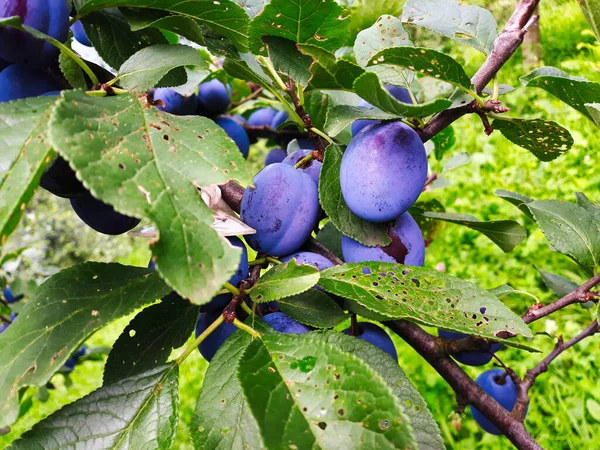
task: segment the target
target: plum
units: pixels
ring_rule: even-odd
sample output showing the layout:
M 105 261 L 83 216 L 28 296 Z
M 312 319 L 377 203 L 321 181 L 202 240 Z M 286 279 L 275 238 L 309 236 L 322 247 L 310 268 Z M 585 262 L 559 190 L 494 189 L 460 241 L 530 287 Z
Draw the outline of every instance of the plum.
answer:
M 319 183 L 319 179 L 322 166 L 322 162 L 312 159 L 305 167 L 298 169 L 310 176 L 318 187 Z M 297 151 L 296 151 L 286 157 L 282 162 L 293 167 L 302 159 L 311 153 L 314 150 L 306 149 L 302 149 Z
M 23 294 L 17 295 L 15 296 L 9 286 L 6 286 L 3 291 L 3 296 L 6 302 L 10 304 L 10 303 L 14 303 L 22 299 L 24 296 Z
M 19 99 L 39 96 L 50 91 L 56 90 L 61 88 L 60 84 L 47 72 L 43 70 L 28 68 L 22 65 L 14 64 L 9 66 L 0 72 L 0 102 L 6 102 Z
M 396 219 L 394 226 L 389 229 L 388 236 L 392 239 L 392 243 L 385 247 L 371 247 L 365 246 L 347 236 L 342 236 L 342 253 L 346 262 L 351 263 L 370 261 L 393 262 L 413 266 L 423 266 L 425 255 L 425 245 L 423 236 L 416 222 L 409 213 L 405 213 Z
M 118 235 L 131 230 L 140 223 L 140 219 L 130 217 L 115 211 L 113 207 L 93 197 L 90 193 L 69 200 L 73 209 L 80 219 L 93 229 L 98 232 L 109 235 Z
M 390 122 L 370 125 L 352 139 L 343 156 L 340 169 L 340 179 L 342 195 L 347 205 L 354 214 L 366 220 L 374 222 L 384 222 L 392 220 L 407 211 L 416 201 L 423 189 L 427 175 L 427 156 L 422 141 L 413 129 L 401 122 Z
M 69 165 L 69 163 L 60 156 L 57 156 L 53 163 L 51 164 L 42 176 L 40 182 L 40 186 L 58 197 L 67 198 L 74 198 L 83 195 L 87 192 L 82 184 L 77 178 L 75 173 Z
M 199 344 L 198 349 L 201 354 L 206 360 L 210 362 L 221 345 L 236 331 L 236 327 L 232 323 L 223 322 L 208 336 Z M 209 312 L 201 313 L 198 320 L 195 333 L 197 338 L 203 332 L 217 319 L 222 312 L 218 311 L 216 312 Z
M 315 145 L 310 139 L 304 138 L 298 138 L 297 140 L 298 146 L 302 149 L 315 150 L 317 149 Z
M 481 366 L 486 364 L 491 361 L 493 353 L 494 353 L 502 349 L 504 345 L 500 343 L 493 343 L 485 349 L 474 351 L 465 351 L 454 354 L 452 357 L 462 364 L 473 366 Z M 441 337 L 447 339 L 463 339 L 469 337 L 469 335 L 451 332 L 439 329 L 437 334 Z
M 303 334 L 311 331 L 311 329 L 304 325 L 298 322 L 281 312 L 273 312 L 262 317 L 263 320 L 275 330 L 280 333 L 287 334 L 291 333 L 298 334 Z
M 357 324 L 358 333 L 355 337 L 370 343 L 376 346 L 388 354 L 396 361 L 398 361 L 397 351 L 393 342 L 389 335 L 380 327 L 373 323 L 367 322 L 361 322 Z M 350 327 L 342 331 L 348 335 L 352 335 L 352 329 Z
M 235 143 L 245 159 L 248 157 L 250 146 L 248 135 L 242 125 L 235 119 L 229 116 L 222 116 L 215 119 L 215 123 L 221 127 Z
M 287 156 L 287 154 L 285 150 L 281 148 L 277 147 L 271 150 L 267 155 L 265 159 L 265 166 L 275 163 L 279 163 L 283 161 Z
M 412 100 L 410 95 L 407 89 L 397 86 L 391 85 L 387 85 L 386 88 L 391 95 L 398 100 L 405 103 L 411 104 Z M 354 136 L 367 126 L 376 123 L 380 122 L 376 120 L 372 120 L 362 119 L 354 121 L 351 127 L 352 136 Z M 358 105 L 362 107 L 373 108 L 373 106 L 369 103 L 362 99 Z
M 216 79 L 200 84 L 198 90 L 198 114 L 207 116 L 214 115 L 218 115 L 226 111 L 230 104 L 231 89 L 229 85 L 226 85 Z
M 69 26 L 70 1 L 62 0 L 0 0 L 0 18 L 19 16 L 23 24 L 36 29 L 62 42 L 67 41 Z M 0 28 L 0 58 L 13 63 L 23 64 L 32 67 L 41 67 L 49 65 L 57 60 L 59 52 L 57 48 L 52 45 L 25 32 L 12 28 Z
M 302 251 L 281 258 L 281 262 L 289 262 L 292 258 L 296 260 L 297 264 L 302 265 L 300 264 L 310 265 L 317 268 L 320 271 L 332 267 L 334 264 L 328 259 L 321 255 L 312 252 Z
M 156 105 L 161 110 L 176 115 L 191 115 L 195 113 L 197 102 L 196 94 L 188 97 L 182 95 L 170 88 L 156 88 L 153 93 L 153 97 L 154 101 L 162 101 L 163 105 Z
M 248 124 L 252 126 L 266 126 L 270 125 L 273 119 L 278 112 L 276 109 L 270 108 L 262 108 L 253 112 L 250 116 L 248 120 Z
M 317 187 L 311 177 L 300 171 L 295 169 L 291 166 L 280 163 L 274 163 L 266 167 L 254 177 L 254 187 L 248 187 L 244 193 L 241 206 L 241 220 L 256 230 L 256 234 L 247 236 L 247 241 L 251 247 L 260 252 L 276 256 L 287 255 L 297 250 L 308 239 L 318 220 L 319 208 Z
M 83 45 L 89 47 L 93 47 L 86 33 L 81 21 L 77 21 L 71 26 L 71 30 L 75 39 Z
M 276 129 L 282 124 L 286 121 L 288 120 L 289 116 L 287 112 L 283 111 L 278 111 L 274 116 L 271 122 L 271 128 Z

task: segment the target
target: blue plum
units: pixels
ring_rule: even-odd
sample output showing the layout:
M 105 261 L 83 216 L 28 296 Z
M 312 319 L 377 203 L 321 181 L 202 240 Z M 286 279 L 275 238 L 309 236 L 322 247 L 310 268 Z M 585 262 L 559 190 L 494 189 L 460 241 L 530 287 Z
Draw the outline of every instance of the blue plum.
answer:
M 87 351 L 87 348 L 84 344 L 83 347 L 82 345 L 73 356 L 74 359 L 77 360 L 86 355 Z
M 64 374 L 68 374 L 72 373 L 77 363 L 76 359 L 72 357 L 66 360 L 62 368 L 61 367 L 61 372 Z
M 215 123 L 221 127 L 235 143 L 244 157 L 247 158 L 249 153 L 250 145 L 249 138 L 243 126 L 238 123 L 240 122 L 229 116 L 222 116 L 215 119 Z
M 312 252 L 302 251 L 281 258 L 281 262 L 287 262 L 291 260 L 291 259 L 295 259 L 298 264 L 310 265 L 317 268 L 319 271 L 328 268 L 332 267 L 334 264 L 328 259 L 321 255 Z
M 298 169 L 310 176 L 318 187 L 320 174 L 322 167 L 322 162 L 312 159 L 305 167 Z M 304 149 L 296 151 L 286 157 L 282 162 L 293 167 L 302 159 L 309 155 L 314 150 Z
M 517 390 L 515 385 L 510 376 L 505 376 L 505 371 L 501 369 L 491 369 L 480 374 L 475 381 L 480 387 L 500 404 L 504 408 L 510 412 L 515 406 L 517 399 Z M 504 434 L 475 408 L 471 406 L 472 415 L 475 421 L 488 433 L 496 435 Z
M 200 84 L 198 90 L 198 114 L 203 115 L 219 115 L 226 111 L 230 104 L 231 89 L 229 85 L 226 85 L 216 79 L 214 79 L 207 82 Z
M 310 139 L 306 138 L 298 138 L 297 141 L 298 144 L 301 149 L 315 150 L 317 149 L 315 145 Z
M 396 219 L 394 226 L 389 229 L 388 236 L 392 239 L 392 243 L 385 247 L 368 247 L 346 236 L 342 236 L 342 253 L 346 262 L 351 263 L 370 261 L 393 262 L 413 266 L 423 266 L 425 255 L 425 244 L 423 236 L 416 222 L 409 213 L 405 213 Z
M 276 129 L 282 124 L 286 121 L 288 120 L 289 116 L 287 112 L 283 111 L 278 111 L 274 116 L 270 124 L 271 128 Z
M 256 234 L 247 236 L 247 243 L 257 251 L 276 256 L 287 255 L 297 250 L 308 239 L 318 220 L 319 208 L 317 187 L 312 179 L 307 175 L 291 166 L 280 163 L 268 165 L 254 177 L 254 188 L 248 187 L 244 193 L 241 206 L 241 220 L 256 230 Z
M 370 343 L 376 346 L 388 354 L 396 361 L 398 361 L 397 351 L 393 342 L 389 335 L 380 327 L 375 324 L 368 322 L 361 322 L 357 324 L 358 333 L 355 337 Z M 348 335 L 352 335 L 351 326 L 342 332 Z
M 297 334 L 303 334 L 311 331 L 311 329 L 304 325 L 298 322 L 281 312 L 273 312 L 262 317 L 263 320 L 275 330 L 278 332 L 286 334 L 292 333 Z
M 195 113 L 197 102 L 196 94 L 188 97 L 182 95 L 170 88 L 156 88 L 153 93 L 153 97 L 154 101 L 161 101 L 162 104 L 156 106 L 161 110 L 176 115 L 191 115 Z
M 113 207 L 95 198 L 88 193 L 79 197 L 70 199 L 71 205 L 73 209 L 80 219 L 93 229 L 98 232 L 109 235 L 118 235 L 131 230 L 140 223 L 140 219 L 130 217 L 115 211 Z
M 253 112 L 250 116 L 248 120 L 248 124 L 252 126 L 266 126 L 270 125 L 273 119 L 278 112 L 276 109 L 270 108 L 262 108 Z
M 385 222 L 396 218 L 408 210 L 415 202 L 423 189 L 427 175 L 427 156 L 422 141 L 413 129 L 401 122 L 390 122 L 386 123 L 370 125 L 352 139 L 343 156 L 340 169 L 340 179 L 342 195 L 350 210 L 363 219 L 374 222 Z
M 74 198 L 83 195 L 87 192 L 82 184 L 77 178 L 75 173 L 71 168 L 66 160 L 59 156 L 57 157 L 47 170 L 43 174 L 40 181 L 40 186 L 55 195 L 64 198 Z
M 43 70 L 28 68 L 19 64 L 14 64 L 9 66 L 0 72 L 0 102 L 6 102 L 19 99 L 39 96 L 49 91 L 57 90 L 61 88 L 60 84 L 47 72 Z
M 25 296 L 22 294 L 18 295 L 14 295 L 10 287 L 11 286 L 6 286 L 3 291 L 3 296 L 7 303 L 13 303 L 17 302 L 23 298 Z
M 0 18 L 19 16 L 23 24 L 29 26 L 49 35 L 61 42 L 65 42 L 68 36 L 69 24 L 70 2 L 63 0 L 0 0 Z M 40 39 L 35 38 L 29 34 L 16 29 L 6 27 L 0 29 L 0 57 L 9 62 L 22 64 L 32 67 L 41 67 L 49 65 L 57 60 L 59 52 L 56 47 Z
M 248 122 L 244 117 L 238 114 L 234 115 L 232 117 L 237 120 L 240 124 L 247 124 Z
M 205 359 L 210 362 L 221 345 L 236 331 L 236 327 L 230 323 L 223 322 L 198 346 L 198 350 Z M 198 320 L 195 333 L 197 337 L 209 327 L 218 317 L 222 313 L 219 311 L 217 312 L 209 312 L 201 313 Z
M 405 103 L 411 104 L 412 102 L 411 96 L 406 88 L 404 88 L 392 85 L 387 85 L 386 88 L 391 95 L 398 100 Z M 380 122 L 376 120 L 370 120 L 362 119 L 354 121 L 351 127 L 352 136 L 354 136 L 360 132 L 364 128 L 369 125 Z M 369 103 L 364 100 L 360 100 L 359 106 L 370 108 L 374 107 Z
M 271 150 L 267 155 L 265 159 L 265 166 L 275 163 L 279 163 L 283 161 L 287 156 L 287 154 L 285 150 L 281 148 L 277 147 Z
M 71 30 L 75 39 L 80 43 L 85 46 L 92 47 L 92 45 L 86 33 L 81 21 L 77 21 L 71 26 Z
M 466 351 L 457 353 L 451 356 L 462 364 L 472 366 L 481 366 L 486 364 L 491 361 L 493 353 L 494 353 L 502 349 L 504 345 L 500 343 L 493 343 L 488 348 L 477 351 Z M 439 329 L 437 334 L 441 337 L 447 339 L 463 339 L 469 337 L 469 335 L 451 332 Z
M 0 323 L 0 333 L 4 332 L 9 326 L 11 324 L 5 323 Z

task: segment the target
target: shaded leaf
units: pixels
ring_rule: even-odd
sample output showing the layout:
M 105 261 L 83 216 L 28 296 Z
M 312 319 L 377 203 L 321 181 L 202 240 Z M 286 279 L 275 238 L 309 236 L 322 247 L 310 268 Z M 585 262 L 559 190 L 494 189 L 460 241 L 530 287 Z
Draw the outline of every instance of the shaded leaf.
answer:
M 227 58 L 223 65 L 224 70 L 232 77 L 253 82 L 258 85 L 264 87 L 271 86 L 273 81 L 265 74 L 262 68 L 258 63 L 253 55 L 249 53 L 239 55 L 239 59 Z
M 423 235 L 426 247 L 429 246 L 437 236 L 443 227 L 444 224 L 440 221 L 423 215 L 424 211 L 431 212 L 445 212 L 444 206 L 436 199 L 432 199 L 428 200 L 421 200 L 416 202 L 408 211 L 417 223 Z
M 305 96 L 304 108 L 310 116 L 313 124 L 318 129 L 324 129 L 325 123 L 329 113 L 330 107 L 330 99 L 328 95 L 318 91 L 309 91 Z
M 133 32 L 138 31 L 151 27 L 157 28 L 171 32 L 184 37 L 200 45 L 204 45 L 204 39 L 200 25 L 192 18 L 181 15 L 171 15 L 163 11 L 148 9 L 120 8 L 120 10 L 127 19 Z
M 550 289 L 557 295 L 561 297 L 565 296 L 573 291 L 578 288 L 578 284 L 560 275 L 550 272 L 542 270 L 538 268 L 538 272 L 539 272 L 545 285 Z
M 343 257 L 341 247 L 341 242 L 342 234 L 334 225 L 330 220 L 321 228 L 316 237 L 317 241 L 318 241 L 330 250 L 339 258 L 343 260 Z
M 434 155 L 436 160 L 440 161 L 443 157 L 446 152 L 453 147 L 456 141 L 454 130 L 452 126 L 448 126 L 431 138 L 434 145 Z
M 83 71 L 79 65 L 75 61 L 75 60 L 63 53 L 59 53 L 59 66 L 61 71 L 65 78 L 71 86 L 75 89 L 87 89 L 87 82 Z
M 497 196 L 505 200 L 519 208 L 523 213 L 533 220 L 533 216 L 529 210 L 526 205 L 534 201 L 534 199 L 521 194 L 503 189 L 496 189 L 494 192 Z
M 312 58 L 299 52 L 294 41 L 274 36 L 269 36 L 264 38 L 264 42 L 267 46 L 269 57 L 277 71 L 289 76 L 296 82 L 303 86 L 307 86 L 311 75 L 309 68 L 312 62 Z
M 317 289 L 310 289 L 305 292 L 282 299 L 278 301 L 280 310 L 293 319 L 301 323 L 317 328 L 331 328 L 346 320 L 349 316 L 345 314 L 335 301 L 328 295 Z
M 304 292 L 318 283 L 319 277 L 319 270 L 311 265 L 298 265 L 294 258 L 286 263 L 275 265 L 269 271 L 264 274 L 250 292 L 250 297 L 253 301 L 261 303 L 280 299 Z

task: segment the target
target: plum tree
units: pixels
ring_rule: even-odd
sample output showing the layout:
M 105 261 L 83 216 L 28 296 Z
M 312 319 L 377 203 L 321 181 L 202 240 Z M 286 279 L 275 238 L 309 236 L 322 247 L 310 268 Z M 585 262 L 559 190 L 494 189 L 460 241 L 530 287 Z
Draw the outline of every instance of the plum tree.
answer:
M 176 115 L 191 115 L 195 113 L 197 105 L 197 100 L 196 95 L 186 96 L 181 95 L 173 89 L 169 88 L 158 88 L 153 91 L 153 99 L 157 102 L 162 102 L 156 105 L 161 110 Z
M 298 322 L 281 312 L 273 312 L 262 317 L 263 321 L 264 321 L 275 330 L 281 333 L 287 334 L 292 333 L 297 334 L 301 334 L 306 333 L 311 331 L 310 328 Z
M 491 361 L 493 354 L 502 349 L 504 345 L 500 343 L 494 343 L 485 348 L 474 351 L 464 351 L 452 355 L 454 359 L 463 364 L 471 366 L 481 366 L 486 364 Z M 440 329 L 438 331 L 438 336 L 447 339 L 463 339 L 469 337 L 469 335 L 451 332 Z
M 266 126 L 271 125 L 274 118 L 278 112 L 275 108 L 260 108 L 251 114 L 248 119 L 248 124 L 252 126 Z
M 386 88 L 391 95 L 398 100 L 402 102 L 411 104 L 412 100 L 408 90 L 405 88 L 393 85 L 387 85 Z M 360 119 L 354 121 L 351 126 L 351 130 L 352 136 L 356 136 L 361 130 L 367 126 L 373 124 L 380 122 L 376 120 Z M 364 100 L 361 100 L 359 104 L 362 107 L 372 108 L 374 106 Z
M 93 229 L 101 233 L 109 235 L 118 235 L 129 231 L 135 227 L 140 223 L 140 219 L 128 216 L 115 211 L 113 207 L 93 197 L 90 193 L 70 199 L 71 205 L 73 209 L 80 219 Z
M 517 401 L 517 389 L 511 377 L 507 375 L 505 371 L 501 369 L 492 369 L 486 371 L 479 375 L 475 381 L 482 389 L 494 399 L 504 408 L 508 411 L 512 411 Z M 504 434 L 482 414 L 475 407 L 471 407 L 472 416 L 477 423 L 487 432 L 496 435 Z
M 243 126 L 239 124 L 237 120 L 229 116 L 221 116 L 214 120 L 228 135 L 235 143 L 244 157 L 247 158 L 249 153 L 250 145 L 248 136 Z
M 321 255 L 313 252 L 302 251 L 281 258 L 281 262 L 287 262 L 295 258 L 297 264 L 304 264 L 313 266 L 320 270 L 327 269 L 325 268 L 333 267 L 333 263 L 328 259 Z
M 361 322 L 356 324 L 357 332 L 354 336 L 360 339 L 370 343 L 376 346 L 387 353 L 396 361 L 398 361 L 397 351 L 392 340 L 385 330 L 373 323 L 367 322 Z M 345 334 L 352 335 L 352 326 L 343 331 Z
M 427 157 L 423 143 L 415 131 L 401 121 L 370 125 L 352 139 L 342 159 L 340 170 L 340 179 L 342 195 L 347 205 L 357 216 L 372 222 L 384 222 L 394 219 L 404 213 L 416 201 L 424 187 L 427 175 Z
M 74 198 L 83 195 L 87 192 L 82 184 L 77 178 L 75 173 L 70 166 L 69 163 L 58 155 L 42 176 L 40 182 L 40 186 L 58 197 L 67 198 Z
M 200 84 L 198 88 L 198 105 L 197 114 L 202 115 L 209 116 L 221 114 L 226 111 L 230 104 L 231 89 L 229 85 L 226 85 L 217 79 L 214 79 Z
M 347 236 L 342 236 L 342 251 L 345 261 L 351 263 L 369 261 L 395 262 L 407 265 L 416 266 L 423 266 L 425 257 L 425 243 L 421 230 L 416 222 L 409 213 L 405 213 L 397 218 L 393 226 L 389 228 L 388 235 L 392 239 L 392 243 L 385 247 L 369 247 L 362 244 Z
M 71 30 L 75 39 L 80 43 L 85 46 L 92 47 L 92 45 L 86 33 L 81 21 L 77 21 L 71 26 Z
M 307 175 L 291 166 L 280 163 L 276 163 L 267 166 L 258 173 L 254 179 L 254 187 L 248 187 L 244 193 L 241 205 L 241 220 L 256 230 L 256 234 L 248 235 L 247 240 L 250 246 L 258 251 L 277 256 L 287 255 L 295 251 L 306 241 L 316 224 L 318 218 L 319 208 L 317 187 L 312 179 Z
M 300 170 L 310 176 L 311 178 L 316 184 L 318 187 L 320 174 L 322 167 L 323 163 L 315 159 L 311 159 L 309 162 L 299 169 Z M 301 160 L 311 153 L 312 153 L 312 150 L 306 149 L 301 149 L 287 156 L 281 163 L 294 166 Z
M 287 154 L 285 150 L 279 147 L 277 147 L 270 150 L 265 159 L 265 166 L 276 163 L 280 163 L 284 161 L 287 156 Z
M 51 36 L 61 42 L 65 42 L 68 36 L 70 3 L 65 0 L 0 0 L 0 18 L 19 16 L 22 23 Z M 29 34 L 13 28 L 0 28 L 0 57 L 7 61 L 34 67 L 41 67 L 46 66 L 56 61 L 58 54 L 57 48 L 52 45 Z
M 19 99 L 39 96 L 49 91 L 60 89 L 61 87 L 58 81 L 54 79 L 50 73 L 40 69 L 30 68 L 18 64 L 14 64 L 9 66 L 0 72 L 0 102 L 6 102 Z

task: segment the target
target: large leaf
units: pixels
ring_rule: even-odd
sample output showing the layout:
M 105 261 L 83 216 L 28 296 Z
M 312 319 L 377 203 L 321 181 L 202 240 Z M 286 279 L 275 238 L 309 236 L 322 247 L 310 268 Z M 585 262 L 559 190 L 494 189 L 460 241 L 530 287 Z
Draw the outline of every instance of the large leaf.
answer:
M 318 289 L 310 289 L 302 293 L 282 299 L 278 301 L 280 310 L 290 317 L 304 324 L 318 328 L 330 328 L 334 327 L 345 320 L 349 317 L 332 298 Z
M 153 27 L 168 31 L 184 37 L 200 45 L 204 45 L 204 39 L 199 22 L 189 17 L 178 15 L 172 15 L 163 11 L 148 9 L 121 8 L 120 10 L 124 15 L 129 23 L 132 31 L 138 31 L 146 28 Z
M 592 209 L 566 202 L 555 200 L 537 200 L 526 205 L 533 215 L 538 225 L 553 247 L 562 253 L 569 255 L 583 267 L 597 273 L 600 269 L 600 208 Z
M 330 220 L 319 231 L 316 237 L 317 241 L 318 241 L 331 251 L 339 258 L 343 260 L 341 245 L 342 234 L 334 225 Z
M 319 270 L 311 265 L 298 265 L 294 259 L 282 264 L 276 265 L 260 278 L 259 282 L 254 286 L 250 292 L 250 296 L 253 301 L 261 303 L 280 299 L 304 292 L 317 284 L 319 277 Z
M 526 231 L 518 222 L 511 220 L 489 221 L 482 221 L 471 215 L 459 214 L 440 212 L 423 212 L 423 216 L 430 218 L 465 226 L 482 233 L 486 236 L 506 253 L 511 251 L 527 237 Z
M 170 449 L 174 440 L 178 416 L 178 366 L 162 366 L 162 365 L 139 374 L 105 385 L 88 395 L 64 407 L 36 425 L 11 447 L 16 450 L 39 448 L 46 450 L 62 450 L 68 448 L 92 448 L 96 450 L 107 449 Z
M 552 161 L 570 149 L 574 142 L 572 137 L 568 130 L 565 129 L 555 122 L 538 119 L 528 120 L 512 118 L 508 120 L 500 119 L 495 119 L 492 124 L 492 127 L 499 130 L 508 140 L 528 150 L 541 161 Z
M 529 210 L 526 205 L 534 201 L 534 199 L 521 194 L 503 189 L 496 189 L 494 192 L 497 196 L 507 201 L 512 204 L 518 208 L 531 219 L 533 219 L 533 216 Z
M 579 3 L 586 18 L 598 40 L 600 41 L 600 2 L 597 0 L 580 0 Z
M 319 129 L 324 129 L 325 125 L 330 109 L 330 103 L 331 103 L 329 95 L 323 93 L 318 91 L 310 91 L 305 95 L 304 102 L 304 108 L 310 116 L 314 126 Z
M 208 26 L 215 32 L 220 34 L 231 40 L 239 50 L 244 50 L 247 46 L 247 31 L 249 20 L 247 15 L 241 7 L 231 0 L 221 0 L 217 1 L 207 0 L 182 1 L 178 0 L 162 0 L 158 2 L 154 0 L 91 0 L 84 4 L 78 11 L 78 16 L 85 16 L 93 12 L 107 8 L 122 7 L 147 8 L 159 10 L 181 15 Z
M 239 249 L 233 247 L 212 228 L 213 218 L 211 211 L 201 199 L 197 187 L 224 182 L 233 178 L 249 184 L 251 180 L 246 163 L 238 149 L 221 128 L 208 119 L 195 116 L 174 116 L 148 106 L 145 96 L 123 95 L 103 98 L 91 97 L 82 92 L 66 92 L 54 111 L 50 126 L 51 145 L 78 171 L 78 175 L 94 196 L 114 206 L 117 211 L 136 217 L 147 217 L 156 224 L 160 238 L 151 245 L 158 270 L 170 286 L 196 304 L 207 303 L 234 272 L 239 262 Z
M 424 27 L 440 34 L 478 49 L 486 55 L 490 53 L 497 35 L 498 26 L 492 14 L 488 10 L 474 5 L 464 4 L 454 0 L 408 0 L 404 5 L 401 20 L 404 22 Z
M 186 343 L 193 331 L 198 318 L 199 308 L 172 292 L 159 303 L 148 307 L 136 315 L 123 331 L 113 346 L 104 367 L 103 384 L 108 384 L 149 371 L 158 365 L 166 363 L 173 349 L 177 349 Z
M 51 97 L 38 97 L 0 104 L 0 141 L 2 148 L 0 152 L 0 248 L 4 245 L 10 235 L 17 226 L 25 209 L 39 183 L 40 178 L 51 157 L 52 152 L 47 140 L 47 126 L 52 106 L 56 100 Z
M 181 45 L 156 45 L 142 49 L 129 58 L 119 69 L 119 83 L 124 89 L 144 91 L 155 86 L 167 87 L 175 85 L 169 83 L 175 80 L 170 77 L 172 71 L 183 66 L 194 66 L 202 68 L 208 68 L 208 64 L 204 61 L 196 49 L 189 46 Z
M 398 115 L 384 112 L 376 108 L 370 108 L 358 106 L 342 105 L 337 105 L 331 108 L 327 116 L 327 120 L 325 124 L 325 130 L 332 136 L 336 136 L 339 134 L 356 120 L 362 119 L 379 120 L 390 120 L 399 119 Z
M 58 370 L 89 334 L 111 321 L 155 300 L 170 291 L 158 275 L 145 268 L 90 262 L 61 271 L 46 281 L 23 307 L 18 317 L 9 328 L 0 334 L 0 359 L 3 363 L 0 367 L 0 427 L 9 425 L 17 418 L 18 406 L 17 400 L 19 391 L 24 386 L 42 386 Z
M 271 79 L 266 75 L 254 56 L 249 53 L 240 54 L 237 59 L 229 58 L 226 59 L 223 65 L 224 69 L 230 76 L 244 80 L 253 82 L 258 85 L 267 88 L 272 85 Z
M 307 86 L 311 75 L 309 68 L 312 62 L 312 58 L 301 53 L 296 47 L 296 43 L 290 40 L 274 36 L 268 36 L 263 39 L 268 49 L 269 56 L 275 68 L 281 73 L 287 75 L 302 86 Z
M 362 309 L 374 312 L 379 318 L 386 317 L 390 319 L 406 319 L 420 324 L 442 328 L 461 333 L 491 338 L 503 338 L 519 334 L 525 337 L 532 337 L 532 333 L 522 319 L 509 309 L 492 294 L 466 281 L 429 269 L 405 266 L 391 263 L 364 262 L 333 267 L 322 271 L 319 285 L 329 292 L 346 298 Z
M 383 15 L 371 27 L 360 32 L 357 36 L 354 45 L 354 53 L 356 58 L 356 62 L 363 67 L 366 67 L 371 57 L 381 50 L 385 48 L 405 46 L 413 46 L 410 37 L 403 27 L 401 22 L 398 18 L 388 15 Z M 400 85 L 410 88 L 414 75 L 411 71 L 383 64 L 384 65 L 371 66 L 367 70 L 375 72 L 382 82 Z
M 335 226 L 339 230 L 345 235 L 350 237 L 366 245 L 371 246 L 381 245 L 384 246 L 391 244 L 391 240 L 387 234 L 387 228 L 386 224 L 376 223 L 366 221 L 360 218 L 350 211 L 342 196 L 340 181 L 340 167 L 343 154 L 340 147 L 332 145 L 328 147 L 325 153 L 325 157 L 321 171 L 319 183 L 319 191 L 320 203 L 330 220 Z
M 250 49 L 255 53 L 266 53 L 262 40 L 262 36 L 279 36 L 297 43 L 310 44 L 330 51 L 334 51 L 346 44 L 349 37 L 348 18 L 343 16 L 343 9 L 333 0 L 273 0 L 265 6 L 264 10 L 252 20 L 249 30 L 249 37 Z

